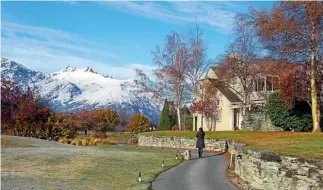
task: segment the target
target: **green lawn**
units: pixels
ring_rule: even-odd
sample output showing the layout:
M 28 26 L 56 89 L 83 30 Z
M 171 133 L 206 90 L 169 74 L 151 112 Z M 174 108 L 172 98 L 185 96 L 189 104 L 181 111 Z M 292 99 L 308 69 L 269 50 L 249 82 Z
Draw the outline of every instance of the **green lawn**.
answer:
M 126 143 L 126 141 L 130 136 L 131 138 L 131 133 L 124 133 L 110 132 L 112 133 L 107 133 L 107 139 L 112 143 Z
M 258 149 L 263 150 L 267 150 L 283 155 L 298 156 L 304 158 L 318 158 L 323 159 L 323 133 L 314 134 L 312 133 L 285 132 L 259 132 L 237 131 L 225 131 L 221 132 L 206 132 L 205 138 L 210 139 L 226 139 L 237 140 L 243 142 L 248 146 Z M 146 135 L 169 136 L 181 136 L 189 138 L 195 138 L 196 132 L 190 131 L 154 131 L 156 132 L 143 133 Z
M 178 164 L 181 160 L 175 160 L 175 155 L 172 153 L 145 150 L 133 147 L 124 148 L 118 147 L 78 147 L 35 139 L 31 139 L 20 137 L 14 137 L 2 136 L 1 143 L 2 143 L 1 156 L 2 167 L 1 169 L 2 187 L 5 189 L 36 189 L 119 189 L 147 189 L 149 183 L 138 183 L 138 171 L 142 172 L 143 180 L 152 180 L 157 173 Z M 162 160 L 165 160 L 165 168 L 161 167 Z

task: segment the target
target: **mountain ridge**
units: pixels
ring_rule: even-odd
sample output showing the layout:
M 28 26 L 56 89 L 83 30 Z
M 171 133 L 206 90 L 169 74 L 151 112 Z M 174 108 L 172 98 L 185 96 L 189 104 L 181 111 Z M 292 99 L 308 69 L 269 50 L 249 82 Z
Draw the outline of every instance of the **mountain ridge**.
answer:
M 140 87 L 132 80 L 119 80 L 96 72 L 90 67 L 84 68 L 80 68 L 69 66 L 57 72 L 50 73 L 46 74 L 32 70 L 18 63 L 5 58 L 1 58 L 1 78 L 4 79 L 6 78 L 15 81 L 18 87 L 23 88 L 29 87 L 40 95 L 49 105 L 54 111 L 62 112 L 65 111 L 78 111 L 84 109 L 91 110 L 101 108 L 111 108 L 116 110 L 119 112 L 122 110 L 126 110 L 129 115 L 136 113 L 141 113 L 148 117 L 151 122 L 156 124 L 157 122 L 161 106 L 161 102 L 156 102 L 151 100 L 152 94 L 140 92 Z

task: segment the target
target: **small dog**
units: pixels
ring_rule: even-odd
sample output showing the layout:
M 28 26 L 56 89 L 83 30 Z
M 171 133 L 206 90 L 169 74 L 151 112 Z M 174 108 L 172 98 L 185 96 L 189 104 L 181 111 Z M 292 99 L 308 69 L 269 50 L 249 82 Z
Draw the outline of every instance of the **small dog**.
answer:
M 191 158 L 191 151 L 189 150 L 187 150 L 183 153 L 182 154 L 184 158 L 184 160 L 190 160 Z

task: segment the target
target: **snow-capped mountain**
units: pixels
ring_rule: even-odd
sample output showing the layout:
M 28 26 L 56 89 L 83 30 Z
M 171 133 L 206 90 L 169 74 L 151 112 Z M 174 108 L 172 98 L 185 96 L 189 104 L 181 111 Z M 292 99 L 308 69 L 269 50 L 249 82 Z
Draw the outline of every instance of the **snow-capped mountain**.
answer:
M 141 113 L 147 116 L 153 123 L 157 122 L 160 109 L 160 104 L 156 103 L 152 101 L 149 94 L 139 92 L 140 88 L 131 80 L 120 80 L 99 74 L 91 68 L 86 68 L 82 69 L 74 67 L 68 67 L 55 73 L 45 74 L 31 70 L 15 62 L 2 58 L 1 61 L 1 78 L 7 78 L 11 79 L 22 88 L 30 87 L 40 95 L 44 99 L 48 101 L 51 108 L 56 111 L 75 111 L 83 109 L 108 108 L 112 108 L 118 111 L 125 110 L 130 114 L 137 113 Z
M 13 61 L 3 58 L 1 58 L 1 79 L 5 78 L 12 79 L 15 81 L 16 85 L 20 87 L 21 88 L 23 88 L 27 86 L 33 86 L 33 84 L 45 78 L 45 76 L 43 73 L 34 71 L 27 68 Z

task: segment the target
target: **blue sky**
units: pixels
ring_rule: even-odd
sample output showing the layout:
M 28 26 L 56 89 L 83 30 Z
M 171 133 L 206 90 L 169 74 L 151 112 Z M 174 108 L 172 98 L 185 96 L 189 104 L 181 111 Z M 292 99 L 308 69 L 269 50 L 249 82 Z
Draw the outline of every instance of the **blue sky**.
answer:
M 224 52 L 225 46 L 234 38 L 230 33 L 230 27 L 236 13 L 247 12 L 250 5 L 256 8 L 270 8 L 273 2 L 150 2 L 81 2 L 71 1 L 69 2 L 1 2 L 1 56 L 11 59 L 32 69 L 44 72 L 54 72 L 62 69 L 69 65 L 82 68 L 89 66 L 98 72 L 122 79 L 134 78 L 133 68 L 140 68 L 149 74 L 154 67 L 152 60 L 151 51 L 155 49 L 156 45 L 163 45 L 165 36 L 174 30 L 184 36 L 188 34 L 189 27 L 197 20 L 204 32 L 204 39 L 208 47 L 208 56 L 214 58 Z

